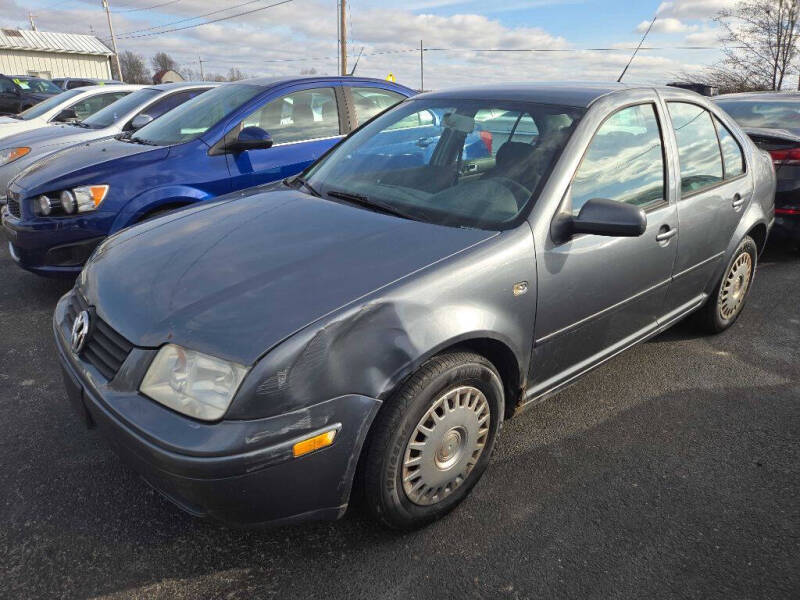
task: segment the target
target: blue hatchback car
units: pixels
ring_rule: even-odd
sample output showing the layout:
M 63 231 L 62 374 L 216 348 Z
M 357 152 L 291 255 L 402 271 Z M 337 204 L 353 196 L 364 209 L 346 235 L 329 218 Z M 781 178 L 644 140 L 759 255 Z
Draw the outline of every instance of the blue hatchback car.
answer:
M 22 171 L 8 186 L 9 206 L 15 206 L 13 214 L 7 207 L 3 213 L 3 228 L 9 240 L 11 254 L 21 267 L 44 276 L 75 276 L 101 240 L 130 225 L 174 209 L 242 189 L 278 180 L 301 172 L 363 121 L 416 93 L 409 88 L 383 80 L 349 77 L 317 77 L 293 79 L 254 79 L 223 85 L 191 100 L 130 135 L 73 146 L 49 156 Z

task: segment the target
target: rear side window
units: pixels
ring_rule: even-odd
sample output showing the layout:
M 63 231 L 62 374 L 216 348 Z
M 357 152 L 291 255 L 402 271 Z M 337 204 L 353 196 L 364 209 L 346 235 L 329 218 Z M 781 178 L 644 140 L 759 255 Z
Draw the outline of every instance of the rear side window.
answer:
M 295 92 L 272 101 L 257 110 L 243 120 L 240 127 L 257 126 L 270 134 L 275 144 L 296 142 L 338 136 L 340 132 L 337 102 L 333 88 L 319 88 Z
M 573 214 L 577 214 L 586 202 L 593 198 L 602 198 L 644 207 L 654 206 L 665 201 L 664 182 L 664 164 L 662 142 L 659 124 L 652 104 L 643 104 L 622 109 L 611 116 L 600 126 L 591 142 L 575 175 L 571 188 L 571 206 Z
M 744 162 L 742 149 L 731 133 L 718 119 L 714 118 L 717 129 L 723 160 L 724 174 L 724 178 L 728 179 L 736 177 L 744 173 Z
M 723 181 L 723 167 L 719 144 L 715 127 L 709 112 L 697 105 L 681 102 L 669 102 L 668 106 L 678 146 L 681 178 L 681 195 L 693 194 Z
M 176 107 L 196 96 L 206 89 L 193 89 L 176 93 L 156 102 L 143 111 L 148 115 L 155 119 Z
M 375 115 L 405 99 L 403 95 L 392 91 L 369 87 L 352 87 L 350 89 L 357 122 L 357 125 L 364 123 Z

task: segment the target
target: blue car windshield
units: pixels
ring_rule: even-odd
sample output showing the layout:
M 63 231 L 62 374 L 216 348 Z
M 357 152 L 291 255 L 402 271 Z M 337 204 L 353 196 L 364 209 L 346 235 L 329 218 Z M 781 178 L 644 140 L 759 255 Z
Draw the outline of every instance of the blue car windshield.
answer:
M 498 230 L 514 226 L 546 180 L 584 110 L 575 107 L 519 102 L 421 98 L 407 101 L 370 122 L 341 143 L 335 150 L 311 167 L 300 180 L 321 196 L 413 219 L 453 226 Z
M 108 127 L 116 123 L 121 119 L 127 116 L 133 111 L 145 105 L 155 98 L 163 94 L 162 90 L 150 88 L 142 88 L 131 93 L 100 110 L 82 121 L 82 124 L 94 129 L 99 129 Z
M 159 146 L 166 146 L 184 143 L 199 137 L 245 103 L 264 90 L 262 86 L 243 84 L 227 84 L 210 90 L 182 104 L 158 119 L 141 128 L 133 135 L 132 139 Z

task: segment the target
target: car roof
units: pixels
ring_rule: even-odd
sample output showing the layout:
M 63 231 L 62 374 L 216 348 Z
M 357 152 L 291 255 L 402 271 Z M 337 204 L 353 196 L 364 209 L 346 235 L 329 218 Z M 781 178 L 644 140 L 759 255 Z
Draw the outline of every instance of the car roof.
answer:
M 216 87 L 223 84 L 224 82 L 197 81 L 189 82 L 183 81 L 185 82 L 178 82 L 143 86 L 141 87 L 162 91 L 173 91 L 183 89 L 189 89 L 201 87 Z
M 713 100 L 747 101 L 760 99 L 765 100 L 777 100 L 779 99 L 800 100 L 800 92 L 794 91 L 764 91 L 762 92 L 746 92 L 726 94 L 715 96 Z
M 402 87 L 407 87 L 383 79 L 352 76 L 312 76 L 310 77 L 292 77 L 282 78 L 262 77 L 240 80 L 233 83 L 238 83 L 261 86 L 265 88 L 287 84 L 309 82 L 333 83 L 354 82 L 365 82 L 378 83 L 388 85 L 399 85 Z
M 669 91 L 670 95 L 678 95 L 696 99 L 704 97 L 694 92 L 672 87 L 642 84 L 610 82 L 525 82 L 521 83 L 503 83 L 464 87 L 424 93 L 414 98 L 442 98 L 511 101 L 524 101 L 587 108 L 599 98 L 612 93 L 638 89 L 660 90 Z
M 109 84 L 77 87 L 67 91 L 80 90 L 81 93 L 100 93 L 110 91 L 127 91 L 125 90 L 134 91 L 142 88 L 146 86 L 135 84 L 109 83 Z

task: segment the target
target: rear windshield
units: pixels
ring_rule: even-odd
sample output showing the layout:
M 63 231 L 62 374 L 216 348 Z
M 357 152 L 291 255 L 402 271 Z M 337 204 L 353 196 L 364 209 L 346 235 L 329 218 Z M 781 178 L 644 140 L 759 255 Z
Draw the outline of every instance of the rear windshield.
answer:
M 263 91 L 264 87 L 245 84 L 227 84 L 208 91 L 184 103 L 160 118 L 143 127 L 133 135 L 132 139 L 159 146 L 173 145 L 187 142 L 200 136 L 259 93 Z
M 77 89 L 64 92 L 47 99 L 20 113 L 18 117 L 23 120 L 29 120 L 34 119 L 42 115 L 73 97 L 84 92 L 83 90 Z
M 418 99 L 405 102 L 378 117 L 353 134 L 307 172 L 306 180 L 322 197 L 376 207 L 408 218 L 451 226 L 487 229 L 503 229 L 513 226 L 537 196 L 584 111 L 578 108 L 538 103 L 457 99 Z
M 788 101 L 780 99 L 766 99 L 742 100 L 718 100 L 717 104 L 730 114 L 741 126 L 750 127 L 786 129 L 795 129 L 800 128 L 800 101 Z
M 99 129 L 111 126 L 134 110 L 143 106 L 153 99 L 164 93 L 163 90 L 148 88 L 144 88 L 133 92 L 93 114 L 81 123 L 94 129 Z

